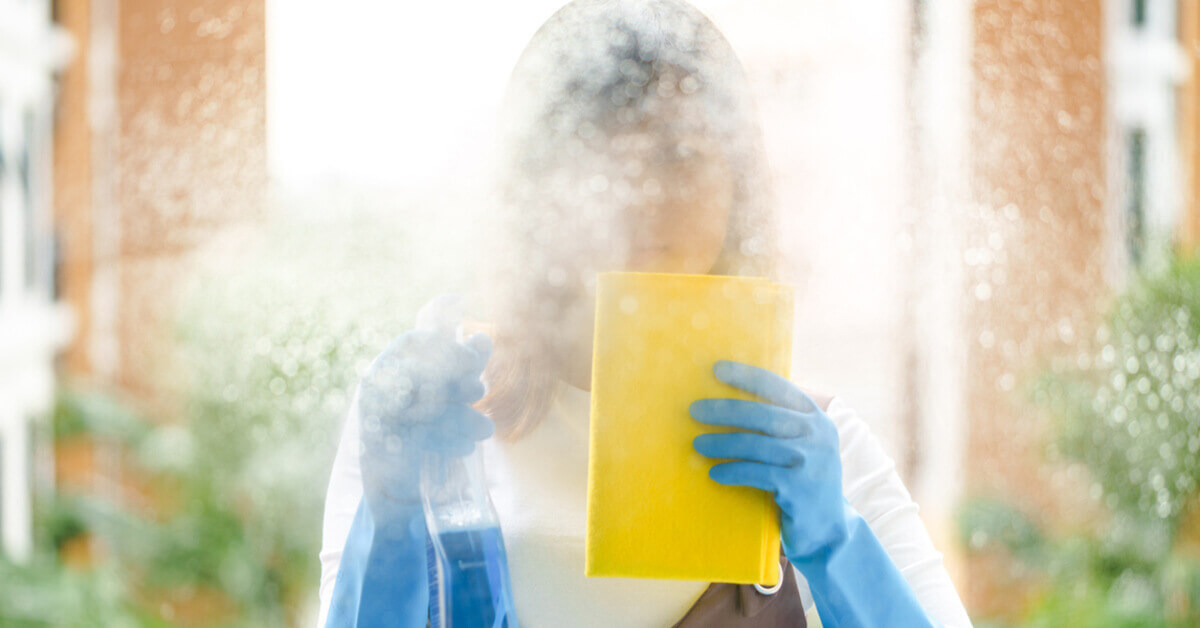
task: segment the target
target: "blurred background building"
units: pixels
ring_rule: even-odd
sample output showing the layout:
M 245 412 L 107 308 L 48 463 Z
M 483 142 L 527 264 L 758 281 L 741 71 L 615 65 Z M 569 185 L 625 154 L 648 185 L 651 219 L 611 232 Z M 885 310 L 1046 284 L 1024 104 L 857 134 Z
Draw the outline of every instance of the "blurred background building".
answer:
M 1050 420 L 1018 394 L 1034 369 L 1062 362 L 1096 333 L 1112 294 L 1164 252 L 1193 250 L 1200 239 L 1200 4 L 1194 0 L 949 1 L 846 3 L 705 0 L 695 2 L 726 33 L 746 65 L 756 93 L 784 217 L 784 239 L 801 291 L 793 372 L 799 381 L 846 397 L 883 439 L 922 508 L 973 616 L 1013 620 L 1037 593 L 1035 580 L 1003 552 L 977 551 L 963 539 L 956 514 L 962 503 L 979 497 L 1006 501 L 1052 531 L 1094 527 L 1100 518 L 1088 474 L 1044 455 Z M 49 424 L 55 371 L 61 386 L 102 387 L 162 425 L 194 423 L 193 410 L 161 376 L 199 370 L 183 353 L 174 327 L 183 288 L 201 267 L 225 257 L 248 273 L 242 236 L 315 215 L 315 238 L 285 252 L 335 271 L 366 258 L 365 284 L 383 292 L 404 281 L 402 311 L 432 295 L 437 281 L 402 274 L 352 230 L 365 227 L 397 239 L 391 248 L 410 266 L 436 254 L 470 261 L 471 208 L 485 204 L 489 128 L 507 73 L 532 32 L 560 1 L 405 6 L 250 0 L 0 0 L 0 508 L 4 553 L 20 562 L 34 554 L 34 489 L 134 500 L 141 484 L 95 448 L 59 438 Z M 232 611 L 215 575 L 205 591 L 171 598 L 171 620 L 185 623 Z M 342 406 L 332 397 L 318 434 L 328 449 L 306 463 L 327 474 Z M 262 385 L 293 399 L 297 367 L 285 357 Z M 288 344 L 264 333 L 247 342 L 254 356 L 271 356 Z M 287 623 L 303 623 L 312 603 L 282 596 Z M 229 383 L 214 393 L 233 407 L 246 407 L 246 392 Z M 384 326 L 359 347 L 368 356 L 399 330 Z M 319 509 L 310 521 L 292 521 L 308 544 L 319 536 Z M 284 304 L 295 297 L 309 276 L 284 274 Z M 251 291 L 248 307 L 267 307 L 267 291 Z M 88 544 L 84 562 L 104 562 L 105 552 Z M 308 314 L 282 311 L 278 330 Z M 212 344 L 205 352 L 235 354 L 243 348 Z M 263 441 L 257 426 L 242 437 Z

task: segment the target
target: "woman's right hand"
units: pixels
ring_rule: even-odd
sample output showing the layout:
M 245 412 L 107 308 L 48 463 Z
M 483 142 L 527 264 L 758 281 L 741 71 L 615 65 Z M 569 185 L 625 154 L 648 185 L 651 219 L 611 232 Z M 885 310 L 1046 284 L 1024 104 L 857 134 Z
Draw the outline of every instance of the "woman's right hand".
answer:
M 423 306 L 417 317 L 417 327 L 398 336 L 374 359 L 360 382 L 357 400 L 360 424 L 360 463 L 365 497 L 378 524 L 420 512 L 419 474 L 424 454 L 431 451 L 454 456 L 465 456 L 473 451 L 476 441 L 489 437 L 495 429 L 491 420 L 470 405 L 484 396 L 485 389 L 480 377 L 493 349 L 489 336 L 480 332 L 460 343 L 454 337 L 462 315 L 462 298 L 457 295 L 440 295 Z

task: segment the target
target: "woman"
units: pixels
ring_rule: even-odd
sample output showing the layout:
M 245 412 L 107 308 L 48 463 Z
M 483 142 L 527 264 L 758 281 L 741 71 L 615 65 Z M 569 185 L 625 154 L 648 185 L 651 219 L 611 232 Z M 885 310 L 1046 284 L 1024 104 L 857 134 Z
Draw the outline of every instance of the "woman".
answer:
M 463 454 L 483 440 L 491 489 L 507 547 L 517 621 L 523 626 L 803 626 L 807 622 L 829 625 L 969 625 L 969 620 L 892 462 L 862 421 L 841 399 L 812 395 L 773 373 L 735 362 L 718 361 L 713 372 L 720 380 L 756 394 L 760 401 L 698 400 L 689 409 L 698 422 L 743 428 L 733 433 L 702 435 L 691 445 L 702 455 L 723 460 L 708 472 L 714 481 L 771 491 L 780 507 L 785 578 L 779 591 L 714 583 L 583 577 L 587 443 L 595 272 L 605 269 L 779 277 L 779 255 L 760 139 L 741 66 L 722 35 L 701 13 L 680 0 L 575 1 L 560 10 L 535 34 L 513 72 L 505 105 L 503 194 L 507 252 L 497 258 L 488 330 L 457 344 L 442 328 L 405 332 L 372 363 L 357 390 L 328 487 L 324 533 L 321 622 L 331 625 L 424 625 L 427 602 L 424 523 L 418 497 L 416 463 L 427 448 Z

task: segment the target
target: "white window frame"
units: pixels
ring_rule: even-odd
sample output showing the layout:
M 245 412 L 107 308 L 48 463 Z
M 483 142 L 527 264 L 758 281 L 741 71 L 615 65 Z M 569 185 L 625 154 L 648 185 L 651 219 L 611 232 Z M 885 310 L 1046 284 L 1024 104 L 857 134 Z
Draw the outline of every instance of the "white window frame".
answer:
M 922 457 L 911 488 L 927 514 L 925 519 L 935 537 L 943 540 L 951 535 L 949 523 L 963 491 L 966 462 L 964 458 L 968 438 L 965 376 L 967 360 L 964 339 L 969 335 L 965 325 L 966 301 L 958 287 L 965 284 L 966 276 L 962 263 L 967 225 L 963 210 L 970 205 L 968 143 L 970 119 L 971 59 L 973 40 L 973 2 L 929 0 L 913 5 L 916 10 L 924 11 L 922 47 L 916 51 L 911 84 L 915 133 L 913 140 L 920 146 L 918 172 L 922 181 L 912 181 L 919 191 L 913 198 L 928 240 L 914 268 L 919 284 L 928 288 L 919 293 L 921 316 L 915 320 L 917 359 L 922 375 L 918 380 L 921 409 L 916 432 L 909 437 L 920 444 Z
M 1114 256 L 1113 274 L 1121 282 L 1133 263 L 1127 243 L 1133 225 L 1128 218 L 1132 188 L 1128 179 L 1131 134 L 1138 129 L 1144 133 L 1142 220 L 1144 252 L 1154 254 L 1166 249 L 1162 245 L 1172 236 L 1182 216 L 1185 202 L 1179 140 L 1178 92 L 1187 75 L 1186 56 L 1178 40 L 1179 0 L 1145 0 L 1145 22 L 1138 27 L 1134 22 L 1136 0 L 1106 0 L 1105 7 L 1109 118 L 1109 162 L 1108 166 L 1110 234 L 1112 250 L 1127 254 Z
M 51 220 L 51 158 L 54 74 L 68 58 L 69 46 L 65 35 L 50 22 L 50 4 L 45 0 L 0 0 L 0 151 L 4 151 L 5 173 L 0 179 L 0 253 L 3 257 L 0 286 L 0 553 L 13 560 L 24 561 L 32 555 L 33 460 L 31 456 L 34 421 L 47 416 L 53 401 L 54 383 L 53 356 L 67 341 L 74 324 L 66 307 L 52 301 Z M 35 248 L 32 272 L 39 275 L 31 286 L 26 283 L 26 234 L 31 229 Z M 33 145 L 29 147 L 30 191 L 27 200 L 20 174 L 27 134 Z M 31 114 L 34 128 L 26 134 L 26 112 Z M 24 209 L 25 202 L 31 203 L 31 213 Z

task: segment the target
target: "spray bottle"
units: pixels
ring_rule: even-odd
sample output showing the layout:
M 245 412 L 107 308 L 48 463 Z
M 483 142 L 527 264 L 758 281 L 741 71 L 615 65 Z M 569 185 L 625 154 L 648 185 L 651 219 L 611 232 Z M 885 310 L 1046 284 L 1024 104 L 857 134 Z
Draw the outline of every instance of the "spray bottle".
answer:
M 453 457 L 431 452 L 426 453 L 422 466 L 420 487 L 428 533 L 427 541 L 430 599 L 430 627 L 435 628 L 517 628 L 505 549 L 497 514 L 487 490 L 482 447 L 478 442 L 473 452 L 464 457 Z M 461 320 L 462 301 L 457 299 L 452 306 L 421 314 Z M 460 343 L 464 340 L 463 327 L 459 324 L 454 334 Z

